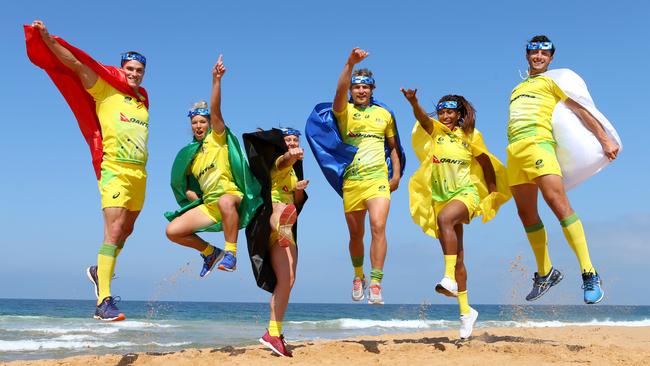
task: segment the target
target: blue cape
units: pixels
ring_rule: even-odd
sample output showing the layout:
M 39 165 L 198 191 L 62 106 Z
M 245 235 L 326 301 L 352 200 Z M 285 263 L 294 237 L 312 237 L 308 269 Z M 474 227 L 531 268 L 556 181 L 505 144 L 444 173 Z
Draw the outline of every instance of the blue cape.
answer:
M 332 102 L 317 104 L 307 120 L 305 131 L 307 140 L 316 159 L 328 182 L 342 198 L 343 175 L 346 169 L 351 163 L 357 151 L 357 147 L 343 142 L 332 108 Z M 396 133 L 395 137 L 397 143 L 400 162 L 400 175 L 403 176 L 406 160 L 405 153 L 401 143 L 394 113 L 389 107 L 373 98 L 370 104 L 379 106 L 389 111 L 394 121 Z M 385 145 L 386 162 L 388 167 L 388 178 L 392 177 L 393 171 L 390 156 L 390 149 L 386 140 Z

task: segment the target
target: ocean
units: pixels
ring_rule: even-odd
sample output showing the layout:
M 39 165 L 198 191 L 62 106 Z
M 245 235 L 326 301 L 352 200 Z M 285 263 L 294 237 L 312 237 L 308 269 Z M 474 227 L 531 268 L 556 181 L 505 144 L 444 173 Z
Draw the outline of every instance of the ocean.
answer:
M 269 309 L 267 303 L 156 302 L 124 301 L 117 304 L 128 317 L 124 322 L 103 323 L 93 319 L 94 301 L 84 300 L 48 300 L 0 299 L 0 361 L 52 358 L 61 358 L 75 355 L 142 352 L 169 352 L 189 348 L 215 348 L 256 344 L 267 326 Z M 321 339 L 338 339 L 363 335 L 373 335 L 458 328 L 458 305 L 413 304 L 374 306 L 363 304 L 323 304 L 299 303 L 289 305 L 284 325 L 284 332 L 288 342 Z M 557 306 L 473 305 L 480 313 L 476 327 L 549 327 L 597 325 L 604 326 L 650 326 L 650 306 Z

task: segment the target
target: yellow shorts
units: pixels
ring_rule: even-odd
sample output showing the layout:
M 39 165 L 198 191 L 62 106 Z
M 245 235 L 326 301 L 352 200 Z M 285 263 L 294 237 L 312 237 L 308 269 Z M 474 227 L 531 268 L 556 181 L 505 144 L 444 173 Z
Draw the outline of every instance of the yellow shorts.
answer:
M 113 207 L 120 207 L 125 208 L 130 211 L 141 211 L 144 203 L 147 175 L 143 165 L 129 163 L 109 161 L 104 160 L 101 164 L 101 177 L 98 182 L 98 186 L 101 196 L 102 208 Z
M 215 223 L 219 222 L 222 218 L 220 210 L 218 206 L 218 199 L 210 203 L 204 203 L 198 206 L 197 207 L 205 214 Z M 227 192 L 223 194 L 229 194 L 237 196 L 241 198 L 244 197 L 242 193 L 238 191 L 231 192 Z
M 390 200 L 390 187 L 387 178 L 378 178 L 380 179 L 360 180 L 345 180 L 343 186 L 343 194 L 344 212 L 349 212 L 367 209 L 366 202 L 367 200 L 380 197 L 386 198 Z
M 447 205 L 453 200 L 461 201 L 467 208 L 469 214 L 467 218 L 469 219 L 462 223 L 467 224 L 472 220 L 479 205 L 480 199 L 477 190 L 465 190 L 458 193 L 448 200 L 446 201 L 433 201 L 433 205 L 434 211 L 437 215 Z
M 512 186 L 529 183 L 533 183 L 535 178 L 550 174 L 562 176 L 561 169 L 555 154 L 554 143 L 550 141 L 539 141 L 534 137 L 516 141 L 507 146 L 507 176 L 509 185 Z

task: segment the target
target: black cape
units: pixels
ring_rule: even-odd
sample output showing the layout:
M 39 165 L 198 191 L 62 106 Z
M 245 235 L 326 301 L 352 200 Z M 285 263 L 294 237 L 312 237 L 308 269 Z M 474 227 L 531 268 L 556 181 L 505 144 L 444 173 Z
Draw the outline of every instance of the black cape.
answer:
M 270 174 L 277 158 L 282 155 L 288 150 L 281 130 L 275 128 L 270 130 L 243 134 L 244 145 L 251 171 L 261 185 L 261 194 L 263 203 L 246 228 L 246 234 L 248 249 L 253 271 L 258 287 L 272 293 L 275 287 L 277 279 L 273 270 L 270 257 L 269 242 L 271 231 L 269 221 L 273 210 L 271 198 L 271 183 Z M 302 160 L 294 163 L 293 168 L 299 181 L 303 179 L 303 171 Z M 305 200 L 296 206 L 299 215 L 308 197 L 305 192 Z M 297 221 L 293 228 L 294 239 L 297 244 Z

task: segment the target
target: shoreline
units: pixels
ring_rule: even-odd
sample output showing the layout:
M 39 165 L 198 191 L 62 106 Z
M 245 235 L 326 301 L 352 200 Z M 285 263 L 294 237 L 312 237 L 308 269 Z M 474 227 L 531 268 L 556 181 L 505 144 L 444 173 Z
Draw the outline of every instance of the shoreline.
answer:
M 227 346 L 219 348 L 187 349 L 175 352 L 162 352 L 77 356 L 59 359 L 7 361 L 2 364 L 14 366 L 45 366 L 56 365 L 77 366 L 91 364 L 118 365 L 170 365 L 220 364 L 247 365 L 252 363 L 275 364 L 340 364 L 352 362 L 358 365 L 397 364 L 422 365 L 426 364 L 457 365 L 499 365 L 515 362 L 519 365 L 560 364 L 623 364 L 642 365 L 650 362 L 650 327 L 598 326 L 569 326 L 563 327 L 528 328 L 476 328 L 470 341 L 458 340 L 458 330 L 446 330 L 356 337 L 337 340 L 318 340 L 290 343 L 289 348 L 294 354 L 293 358 L 278 357 L 261 345 L 238 347 Z

